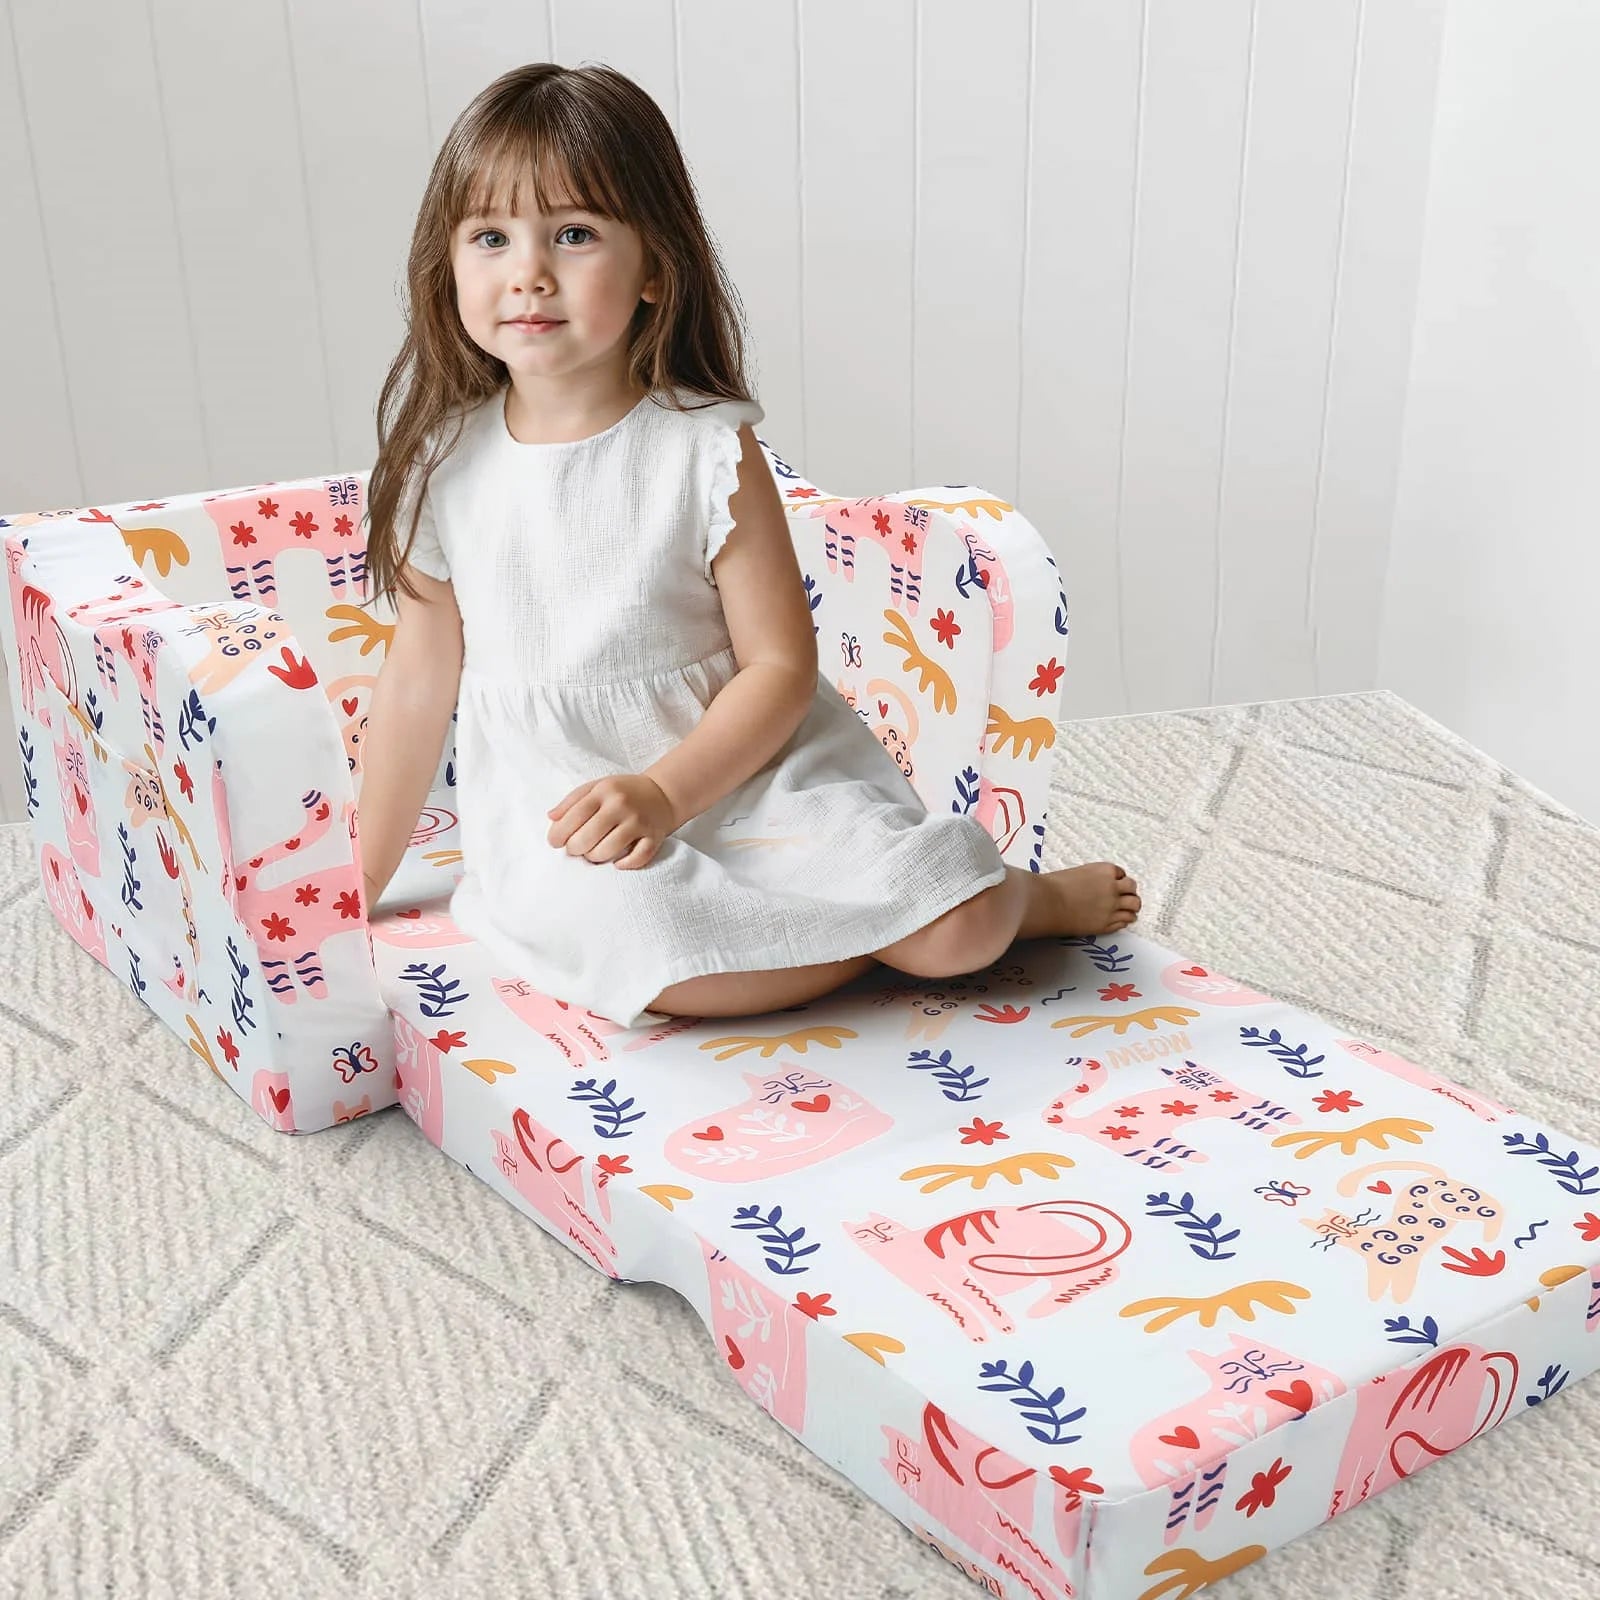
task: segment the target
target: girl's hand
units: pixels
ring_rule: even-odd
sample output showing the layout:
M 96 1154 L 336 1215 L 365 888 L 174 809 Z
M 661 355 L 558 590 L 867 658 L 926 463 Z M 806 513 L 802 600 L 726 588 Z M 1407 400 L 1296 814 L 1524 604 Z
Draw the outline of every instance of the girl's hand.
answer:
M 621 869 L 644 867 L 654 858 L 663 839 L 679 825 L 675 809 L 657 782 L 641 774 L 618 774 L 587 782 L 572 790 L 546 814 L 555 820 L 547 835 L 548 843 L 596 864 L 614 862 Z

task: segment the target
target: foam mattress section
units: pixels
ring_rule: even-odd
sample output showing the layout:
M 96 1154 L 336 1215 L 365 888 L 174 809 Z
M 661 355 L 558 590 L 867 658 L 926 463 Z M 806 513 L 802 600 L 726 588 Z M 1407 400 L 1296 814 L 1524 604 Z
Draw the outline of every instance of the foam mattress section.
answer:
M 1600 1152 L 1137 935 L 1021 942 L 993 968 L 952 980 L 913 980 L 886 968 L 805 1007 L 740 1019 L 683 1019 L 626 1032 L 501 974 L 437 907 L 380 918 L 373 931 L 384 995 L 396 1018 L 400 1104 L 429 1140 L 601 1273 L 669 1285 L 693 1304 L 732 1380 L 801 1442 L 997 1596 L 1181 1600 L 1559 1392 L 1600 1365 Z

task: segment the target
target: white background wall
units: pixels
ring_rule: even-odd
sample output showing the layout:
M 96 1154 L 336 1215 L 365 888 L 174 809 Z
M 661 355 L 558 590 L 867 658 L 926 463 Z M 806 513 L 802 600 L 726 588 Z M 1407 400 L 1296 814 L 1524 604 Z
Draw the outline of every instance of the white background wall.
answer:
M 1578 808 L 1600 817 L 1594 756 L 1549 768 L 1528 711 L 1561 692 L 1542 636 L 1489 687 L 1427 672 L 1461 622 L 1407 585 L 1417 550 L 1453 524 L 1428 503 L 1432 471 L 1415 474 L 1400 540 L 1391 545 L 1444 16 L 1441 0 L 951 0 L 802 0 L 753 6 L 742 0 L 427 0 L 378 12 L 356 0 L 152 0 L 141 6 L 10 0 L 0 44 L 0 508 L 76 507 L 370 466 L 377 389 L 398 342 L 408 232 L 433 153 L 458 110 L 496 74 L 526 59 L 605 60 L 642 82 L 674 123 L 750 321 L 764 437 L 830 492 L 857 494 L 968 480 L 1016 501 L 1050 540 L 1072 603 L 1066 714 L 1081 718 L 1391 686 Z M 1451 80 L 1444 193 L 1428 211 L 1431 243 L 1470 229 L 1473 160 L 1447 148 L 1496 57 L 1486 40 L 1478 73 Z M 1429 321 L 1422 371 L 1446 388 L 1450 341 Z M 0 764 L 6 815 L 22 816 L 9 728 Z M 1531 75 L 1500 114 L 1508 127 L 1547 94 Z M 1575 478 L 1581 446 L 1565 433 L 1538 446 Z M 1451 433 L 1418 407 L 1409 438 Z M 1489 384 L 1477 373 L 1457 412 L 1474 411 Z M 1385 577 L 1393 559 L 1397 589 L 1383 636 Z M 1523 696 L 1514 719 L 1504 706 L 1506 676 Z M 1485 572 L 1456 579 L 1500 594 Z M 1449 298 L 1434 273 L 1427 309 Z
M 1592 821 L 1600 823 L 1600 254 L 1600 7 L 1587 0 L 1539 0 L 1532 5 L 1455 0 L 1444 44 L 1401 474 L 1377 678 Z

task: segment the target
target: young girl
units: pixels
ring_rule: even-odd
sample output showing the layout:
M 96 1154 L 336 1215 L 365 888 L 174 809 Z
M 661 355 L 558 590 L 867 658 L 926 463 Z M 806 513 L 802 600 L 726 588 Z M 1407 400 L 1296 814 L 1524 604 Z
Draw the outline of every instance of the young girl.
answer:
M 422 201 L 409 255 L 410 330 L 379 397 L 379 452 L 369 480 L 370 586 L 396 595 L 397 626 L 368 711 L 358 828 L 369 909 L 402 859 L 457 709 L 457 799 L 464 871 L 449 905 L 455 923 L 540 991 L 630 1027 L 668 1015 L 731 1016 L 795 1006 L 882 964 L 926 978 L 978 971 L 1020 937 L 1114 932 L 1137 916 L 1136 882 L 1109 862 L 1038 874 L 1007 866 L 985 827 L 970 815 L 931 815 L 883 745 L 820 673 L 811 614 L 777 486 L 752 429 L 765 413 L 747 391 L 735 304 L 670 125 L 649 95 L 610 67 L 537 63 L 506 73 L 467 106 L 442 144 Z

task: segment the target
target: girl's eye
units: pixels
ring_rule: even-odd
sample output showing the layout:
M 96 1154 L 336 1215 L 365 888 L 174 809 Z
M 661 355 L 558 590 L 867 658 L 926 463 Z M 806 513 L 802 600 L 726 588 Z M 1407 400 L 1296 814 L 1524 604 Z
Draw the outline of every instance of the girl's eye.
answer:
M 565 233 L 578 232 L 592 236 L 594 231 L 583 225 L 567 225 L 557 235 L 558 241 Z M 487 235 L 492 234 L 502 238 L 506 237 L 501 230 L 487 229 L 480 230 L 472 236 L 470 242 L 476 242 Z

